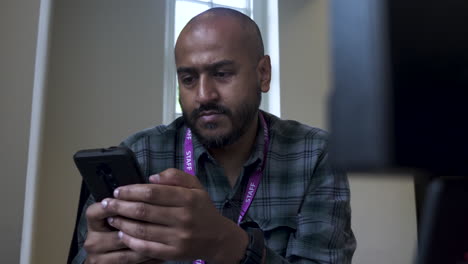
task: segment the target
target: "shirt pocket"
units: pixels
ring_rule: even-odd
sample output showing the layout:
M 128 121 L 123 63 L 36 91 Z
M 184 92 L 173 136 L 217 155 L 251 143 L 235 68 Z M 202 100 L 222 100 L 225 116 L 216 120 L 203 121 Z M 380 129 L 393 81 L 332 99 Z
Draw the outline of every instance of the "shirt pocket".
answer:
M 264 221 L 259 221 L 259 225 L 262 230 L 263 231 L 266 245 L 271 249 L 282 256 L 285 256 L 287 249 L 290 236 L 294 236 L 297 230 L 297 221 L 296 217 L 282 217 L 278 218 L 265 219 Z

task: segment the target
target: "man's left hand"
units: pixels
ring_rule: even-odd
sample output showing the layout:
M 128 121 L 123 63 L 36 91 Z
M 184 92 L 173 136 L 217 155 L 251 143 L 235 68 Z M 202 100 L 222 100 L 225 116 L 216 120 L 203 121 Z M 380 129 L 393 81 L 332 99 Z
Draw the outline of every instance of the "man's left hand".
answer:
M 141 184 L 119 187 L 114 193 L 115 199 L 107 199 L 108 203 L 106 209 L 118 215 L 108 220 L 111 225 L 121 231 L 119 235 L 124 243 L 131 249 L 149 257 L 167 260 L 190 260 L 201 259 L 216 263 L 239 263 L 243 256 L 248 243 L 248 236 L 242 229 L 229 219 L 221 215 L 213 205 L 209 196 L 196 177 L 176 169 L 169 169 L 150 177 L 151 184 Z

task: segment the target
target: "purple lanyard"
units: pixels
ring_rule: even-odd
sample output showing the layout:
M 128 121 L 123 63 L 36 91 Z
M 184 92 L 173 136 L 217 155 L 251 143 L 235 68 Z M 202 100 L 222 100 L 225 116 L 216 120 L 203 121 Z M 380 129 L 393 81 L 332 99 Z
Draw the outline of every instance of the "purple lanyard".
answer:
M 259 114 L 264 130 L 264 145 L 263 160 L 260 166 L 258 166 L 255 172 L 249 177 L 248 186 L 245 192 L 240 214 L 238 218 L 237 224 L 239 225 L 244 217 L 250 206 L 257 191 L 262 177 L 268 150 L 269 140 L 269 134 L 267 125 L 263 115 L 260 111 Z M 184 171 L 189 174 L 195 175 L 194 166 L 194 156 L 192 138 L 192 134 L 191 130 L 187 128 L 185 137 L 184 146 Z M 206 263 L 202 260 L 197 260 L 192 263 L 197 264 L 203 264 Z

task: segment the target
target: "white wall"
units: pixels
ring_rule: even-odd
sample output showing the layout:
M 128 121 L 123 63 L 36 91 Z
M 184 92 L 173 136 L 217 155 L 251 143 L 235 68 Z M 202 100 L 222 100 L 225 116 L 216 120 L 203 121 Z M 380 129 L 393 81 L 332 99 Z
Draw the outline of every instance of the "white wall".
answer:
M 311 125 L 326 128 L 327 97 L 329 92 L 331 75 L 328 69 L 330 69 L 328 25 L 328 0 L 279 0 L 280 48 L 281 78 L 281 99 L 282 119 L 295 119 Z M 349 174 L 352 200 L 352 226 L 356 236 L 358 245 L 353 262 L 361 264 L 401 264 L 412 263 L 414 247 L 416 239 L 416 219 L 413 182 L 410 175 L 387 175 Z
M 37 214 L 34 219 L 31 263 L 65 263 L 73 230 L 81 178 L 72 161 L 72 155 L 79 149 L 86 148 L 105 147 L 118 144 L 126 137 L 139 130 L 161 123 L 162 117 L 162 102 L 164 30 L 164 1 L 88 0 L 54 2 L 50 44 L 48 83 L 45 96 L 44 127 L 42 142 L 43 148 L 40 159 L 40 167 L 37 190 L 36 208 Z
M 39 14 L 39 0 L 2 0 L 0 4 L 0 124 L 0 152 L 1 184 L 0 199 L 3 208 L 0 213 L 0 263 L 19 263 L 20 249 L 26 174 L 28 151 L 28 146 L 34 73 L 34 68 L 37 33 L 37 25 Z

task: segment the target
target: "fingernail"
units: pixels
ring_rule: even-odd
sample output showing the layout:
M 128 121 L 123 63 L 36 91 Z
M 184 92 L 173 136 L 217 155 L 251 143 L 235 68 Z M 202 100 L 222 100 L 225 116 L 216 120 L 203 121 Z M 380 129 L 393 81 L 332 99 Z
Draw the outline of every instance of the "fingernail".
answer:
M 112 217 L 108 217 L 107 220 L 109 224 L 112 224 L 114 220 Z
M 120 190 L 119 189 L 115 189 L 113 193 L 114 197 L 117 198 L 118 198 L 118 197 Z
M 119 239 L 122 239 L 123 236 L 123 232 L 121 231 L 119 231 L 118 234 Z
M 160 175 L 158 174 L 154 174 L 156 175 L 152 175 L 150 178 L 150 181 L 154 183 L 159 183 L 160 179 Z
M 107 200 L 103 200 L 101 203 L 101 204 L 103 208 L 107 208 L 108 204 L 108 201 Z

